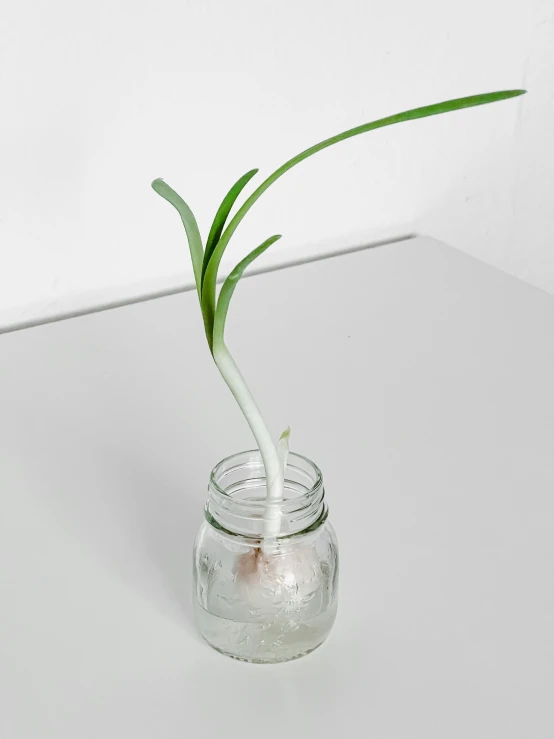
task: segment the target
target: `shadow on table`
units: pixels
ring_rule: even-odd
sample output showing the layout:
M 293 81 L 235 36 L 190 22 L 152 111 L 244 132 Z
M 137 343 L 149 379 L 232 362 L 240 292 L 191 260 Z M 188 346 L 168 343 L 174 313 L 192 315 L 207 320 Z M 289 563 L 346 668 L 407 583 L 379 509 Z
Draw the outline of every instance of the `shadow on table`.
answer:
M 217 459 L 218 432 L 208 414 L 202 412 L 203 397 L 190 391 L 187 368 L 200 375 L 209 361 L 202 355 L 189 357 L 181 340 L 176 356 L 170 355 L 181 326 L 164 332 L 164 320 L 147 322 L 143 314 L 148 306 L 143 305 L 38 328 L 34 351 L 42 362 L 25 362 L 19 357 L 17 365 L 18 381 L 8 399 L 13 406 L 10 445 L 24 460 L 39 502 L 61 525 L 54 535 L 65 536 L 93 554 L 100 566 L 147 599 L 153 607 L 181 625 L 192 624 L 192 544 L 202 520 L 208 474 Z
M 162 461 L 148 458 L 138 446 L 135 451 L 130 444 L 124 451 L 108 442 L 89 439 L 87 444 L 78 432 L 73 437 L 76 446 L 71 450 L 71 459 L 51 458 L 46 464 L 53 464 L 63 470 L 55 487 L 45 481 L 42 485 L 37 481 L 41 501 L 60 522 L 59 535 L 78 540 L 79 546 L 91 552 L 101 567 L 147 600 L 155 609 L 178 624 L 192 627 L 192 546 L 203 516 L 203 490 L 167 468 Z M 41 457 L 35 457 L 40 475 Z M 77 489 L 74 480 L 79 480 Z
M 178 295 L 74 320 L 83 322 L 81 346 L 72 346 L 71 358 L 82 383 L 76 390 L 79 402 L 67 422 L 75 421 L 84 444 L 88 441 L 93 446 L 83 453 L 87 464 L 105 480 L 108 488 L 96 502 L 93 489 L 86 496 L 88 506 L 95 506 L 94 516 L 100 532 L 107 531 L 111 566 L 138 592 L 175 621 L 192 627 L 192 546 L 203 517 L 209 471 L 228 451 L 230 442 L 239 444 L 241 436 L 233 430 L 231 439 L 221 418 L 226 409 L 235 414 L 234 400 L 220 379 L 204 343 L 202 322 L 193 296 Z M 112 522 L 98 520 L 106 510 Z M 248 437 L 248 429 L 244 423 L 243 435 Z M 189 345 L 200 348 L 191 352 Z
M 132 578 L 132 584 L 157 602 L 164 612 L 170 612 L 176 620 L 192 623 L 192 545 L 202 519 L 203 511 L 196 496 L 191 496 L 186 478 L 178 486 L 170 474 L 164 474 L 163 466 L 138 456 L 128 457 L 114 450 L 113 465 L 114 478 L 119 481 L 118 500 L 113 502 L 121 534 L 127 541 L 127 553 L 136 570 L 132 572 L 126 568 L 127 559 L 124 555 L 115 565 L 123 566 L 122 574 Z

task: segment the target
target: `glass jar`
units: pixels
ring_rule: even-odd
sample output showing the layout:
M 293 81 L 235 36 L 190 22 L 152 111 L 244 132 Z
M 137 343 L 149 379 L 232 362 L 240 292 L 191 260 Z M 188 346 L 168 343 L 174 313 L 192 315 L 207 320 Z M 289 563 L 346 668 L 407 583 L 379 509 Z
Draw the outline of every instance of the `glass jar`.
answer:
M 322 644 L 331 630 L 337 611 L 338 550 L 335 534 L 329 522 L 321 471 L 310 460 L 293 453 L 289 454 L 285 477 L 283 502 L 272 504 L 270 515 L 273 528 L 278 518 L 278 536 L 266 537 L 268 508 L 265 504 L 266 488 L 265 473 L 259 450 L 234 455 L 220 462 L 211 473 L 204 522 L 199 530 L 194 549 L 194 611 L 200 633 L 211 646 L 226 655 L 249 662 L 270 663 L 285 661 L 307 654 Z

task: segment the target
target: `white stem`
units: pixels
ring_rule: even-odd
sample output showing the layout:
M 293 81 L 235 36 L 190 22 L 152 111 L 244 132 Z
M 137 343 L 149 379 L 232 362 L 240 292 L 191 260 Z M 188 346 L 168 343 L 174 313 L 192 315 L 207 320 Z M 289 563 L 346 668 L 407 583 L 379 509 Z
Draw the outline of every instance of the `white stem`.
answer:
M 267 482 L 266 507 L 264 514 L 264 536 L 276 537 L 280 532 L 280 510 L 277 504 L 281 502 L 283 495 L 283 486 L 284 478 L 277 450 L 261 413 L 233 358 L 223 341 L 216 341 L 213 348 L 213 358 L 220 372 L 235 398 L 249 425 L 259 447 L 265 469 Z
M 289 450 L 290 426 L 283 433 L 280 438 L 277 445 L 277 453 L 279 462 L 281 485 L 280 491 L 273 499 L 274 504 L 282 502 L 284 495 L 284 490 L 285 476 L 288 458 Z M 264 537 L 270 539 L 278 535 L 281 527 L 281 517 L 282 513 L 278 506 L 275 505 L 266 509 Z

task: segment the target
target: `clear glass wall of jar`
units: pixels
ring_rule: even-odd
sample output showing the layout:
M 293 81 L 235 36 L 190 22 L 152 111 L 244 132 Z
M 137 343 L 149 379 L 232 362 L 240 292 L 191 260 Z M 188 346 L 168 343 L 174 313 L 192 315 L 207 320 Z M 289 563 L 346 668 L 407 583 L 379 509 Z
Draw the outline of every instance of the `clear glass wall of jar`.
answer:
M 270 515 L 265 504 L 266 488 L 265 473 L 259 450 L 234 455 L 220 462 L 211 473 L 204 522 L 199 530 L 194 549 L 194 606 L 197 624 L 202 636 L 212 647 L 229 656 L 249 662 L 272 663 L 293 659 L 311 652 L 326 639 L 334 622 L 337 609 L 338 551 L 335 534 L 329 522 L 321 471 L 311 461 L 292 452 L 288 458 L 283 502 L 273 505 Z M 268 515 L 279 520 L 277 537 L 266 537 Z

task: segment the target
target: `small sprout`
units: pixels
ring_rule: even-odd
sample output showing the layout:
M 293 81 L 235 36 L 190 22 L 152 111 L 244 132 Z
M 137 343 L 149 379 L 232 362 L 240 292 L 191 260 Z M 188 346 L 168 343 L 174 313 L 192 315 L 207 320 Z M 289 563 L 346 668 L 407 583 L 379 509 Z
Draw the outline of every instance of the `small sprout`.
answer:
M 290 427 L 288 427 L 281 435 L 278 442 L 277 448 L 278 454 L 281 473 L 284 481 L 285 480 L 286 468 L 288 459 L 290 435 L 291 431 Z

